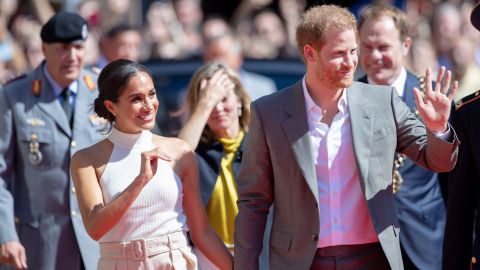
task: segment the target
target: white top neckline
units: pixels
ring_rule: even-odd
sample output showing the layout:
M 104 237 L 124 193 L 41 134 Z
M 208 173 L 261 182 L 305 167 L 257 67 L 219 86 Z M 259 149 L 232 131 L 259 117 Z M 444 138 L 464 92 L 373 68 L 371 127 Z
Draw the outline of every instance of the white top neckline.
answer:
M 113 125 L 111 133 L 108 135 L 108 139 L 115 145 L 124 148 L 141 148 L 146 146 L 150 146 L 152 143 L 152 133 L 148 130 L 143 130 L 139 133 L 135 133 L 133 134 L 129 133 L 125 133 L 117 129 Z

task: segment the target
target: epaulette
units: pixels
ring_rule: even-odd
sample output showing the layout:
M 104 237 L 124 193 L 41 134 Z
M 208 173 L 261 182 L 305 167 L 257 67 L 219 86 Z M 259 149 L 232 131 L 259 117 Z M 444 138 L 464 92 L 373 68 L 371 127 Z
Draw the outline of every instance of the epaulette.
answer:
M 468 104 L 473 102 L 476 100 L 480 99 L 480 90 L 477 90 L 477 91 L 467 96 L 466 96 L 459 100 L 455 103 L 456 109 L 456 111 Z
M 5 82 L 3 85 L 5 86 L 13 82 L 23 78 L 27 76 L 27 74 L 25 73 L 23 74 L 22 74 Z
M 93 80 L 90 75 L 85 75 L 84 74 L 83 79 L 88 89 L 91 91 L 95 90 L 96 86 L 95 82 Z

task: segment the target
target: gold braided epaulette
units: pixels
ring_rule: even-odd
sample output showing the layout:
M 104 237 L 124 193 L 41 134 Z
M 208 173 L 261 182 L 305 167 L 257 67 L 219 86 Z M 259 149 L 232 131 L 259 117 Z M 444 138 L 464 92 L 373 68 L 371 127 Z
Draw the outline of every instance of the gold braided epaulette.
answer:
M 467 96 L 466 96 L 459 100 L 455 103 L 456 108 L 456 112 L 457 111 L 461 108 L 470 103 L 474 102 L 474 101 L 479 99 L 480 97 L 480 90 L 477 90 L 477 91 Z

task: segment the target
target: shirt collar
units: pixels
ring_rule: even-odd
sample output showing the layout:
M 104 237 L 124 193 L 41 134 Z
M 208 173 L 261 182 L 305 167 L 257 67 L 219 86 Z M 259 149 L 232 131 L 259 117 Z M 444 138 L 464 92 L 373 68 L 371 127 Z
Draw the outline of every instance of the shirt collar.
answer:
M 45 76 L 51 87 L 56 97 L 59 97 L 62 93 L 64 88 L 62 87 L 52 78 L 47 69 L 46 64 L 44 64 L 43 69 Z M 76 95 L 78 91 L 78 81 L 73 81 L 68 87 L 69 90 Z
M 322 118 L 323 112 L 322 108 L 315 103 L 309 93 L 307 89 L 306 80 L 306 76 L 304 76 L 302 80 L 302 85 L 307 113 L 308 116 L 312 115 L 317 120 Z M 348 104 L 346 96 L 346 89 L 344 89 L 341 97 L 339 100 L 338 105 L 337 105 L 339 110 L 342 114 L 347 112 L 347 106 Z
M 401 98 L 404 94 L 404 90 L 407 77 L 407 73 L 405 68 L 403 66 L 398 77 L 397 78 L 390 86 L 394 87 Z M 367 80 L 369 84 L 375 84 L 377 83 L 373 82 L 367 75 Z

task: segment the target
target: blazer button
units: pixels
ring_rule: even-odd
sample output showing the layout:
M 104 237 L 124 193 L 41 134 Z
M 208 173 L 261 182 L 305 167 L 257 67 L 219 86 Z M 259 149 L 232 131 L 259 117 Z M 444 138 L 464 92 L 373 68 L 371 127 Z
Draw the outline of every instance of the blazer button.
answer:
M 312 238 L 314 242 L 315 240 L 315 242 L 318 241 L 318 235 L 314 234 Z

